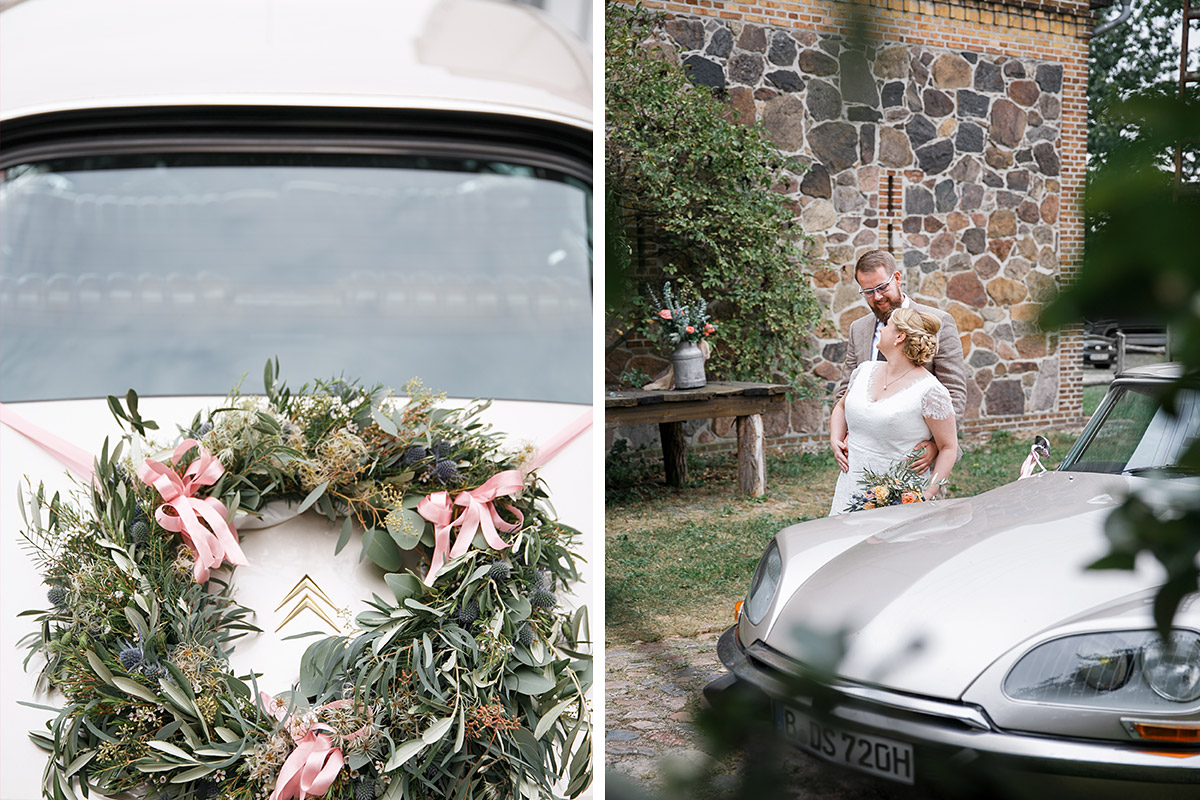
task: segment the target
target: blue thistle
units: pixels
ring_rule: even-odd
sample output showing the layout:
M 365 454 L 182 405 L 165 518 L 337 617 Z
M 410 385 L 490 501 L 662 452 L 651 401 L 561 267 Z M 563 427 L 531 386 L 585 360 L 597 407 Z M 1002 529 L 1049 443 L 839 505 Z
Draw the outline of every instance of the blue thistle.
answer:
M 206 435 L 212 431 L 214 426 L 211 421 L 205 421 L 196 429 L 196 435 L 198 438 Z
M 531 603 L 535 608 L 550 609 L 557 605 L 557 598 L 549 589 L 543 588 L 537 588 L 533 593 L 531 597 Z
M 131 671 L 143 663 L 145 659 L 144 652 L 140 646 L 132 645 L 128 644 L 118 653 L 118 657 L 126 671 Z
M 131 540 L 136 544 L 142 546 L 146 545 L 149 541 L 150 537 L 150 528 L 148 522 L 144 518 L 138 519 L 136 517 L 130 526 L 129 531 Z
M 166 678 L 168 675 L 168 671 L 163 665 L 154 662 L 146 661 L 141 664 L 139 669 L 145 676 L 153 681 Z
M 61 586 L 52 586 L 47 593 L 47 600 L 55 607 L 60 608 L 65 607 L 67 598 L 67 592 L 65 588 Z
M 373 778 L 363 778 L 354 783 L 355 793 L 355 800 L 372 800 L 376 797 L 375 782 Z
M 433 474 L 440 483 L 447 484 L 459 477 L 457 466 L 453 461 L 443 459 L 436 462 L 433 468 Z
M 497 560 L 492 563 L 488 574 L 491 579 L 498 583 L 506 583 L 510 580 L 512 571 L 512 564 L 505 560 Z
M 523 645 L 528 646 L 532 644 L 536 637 L 534 630 L 527 622 L 523 622 L 517 630 L 517 641 Z
M 464 628 L 475 622 L 479 617 L 479 607 L 476 601 L 473 599 L 459 607 L 455 615 L 455 619 L 458 624 Z
M 403 465 L 412 465 L 425 458 L 428 453 L 424 447 L 420 445 L 414 444 L 405 449 L 401 459 Z
M 433 444 L 431 451 L 435 458 L 440 459 L 447 458 L 453 450 L 453 445 L 443 440 L 439 440 Z

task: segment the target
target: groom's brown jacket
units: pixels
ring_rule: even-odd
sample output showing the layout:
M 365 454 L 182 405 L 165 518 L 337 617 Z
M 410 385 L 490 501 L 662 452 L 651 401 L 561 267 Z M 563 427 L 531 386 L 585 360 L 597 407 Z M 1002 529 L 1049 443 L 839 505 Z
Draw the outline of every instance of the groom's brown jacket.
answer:
M 956 323 L 951 315 L 940 309 L 912 301 L 910 307 L 916 310 L 935 315 L 941 322 L 937 352 L 932 362 L 926 367 L 949 392 L 957 422 L 960 428 L 963 422 L 966 403 L 966 380 L 962 345 Z M 869 313 L 851 323 L 842 377 L 837 388 L 835 399 L 840 399 L 847 389 L 850 374 L 858 364 L 871 359 L 876 316 Z

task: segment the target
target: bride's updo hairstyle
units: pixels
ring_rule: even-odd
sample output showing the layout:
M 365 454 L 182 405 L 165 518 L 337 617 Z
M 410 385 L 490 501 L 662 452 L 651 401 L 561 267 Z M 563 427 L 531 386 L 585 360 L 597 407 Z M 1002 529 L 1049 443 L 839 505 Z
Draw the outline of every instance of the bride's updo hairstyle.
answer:
M 941 322 L 936 316 L 910 308 L 900 308 L 893 311 L 891 316 L 897 330 L 906 334 L 906 339 L 902 348 L 903 354 L 917 365 L 926 365 L 932 360 L 937 350 L 938 342 L 938 333 L 941 327 Z

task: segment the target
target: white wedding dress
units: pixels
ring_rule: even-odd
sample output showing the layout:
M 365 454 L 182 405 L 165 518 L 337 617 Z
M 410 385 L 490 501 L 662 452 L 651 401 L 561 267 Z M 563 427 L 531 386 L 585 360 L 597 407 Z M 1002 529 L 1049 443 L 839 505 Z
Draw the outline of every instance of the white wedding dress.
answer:
M 839 474 L 829 515 L 845 513 L 853 495 L 858 492 L 864 468 L 881 473 L 909 455 L 917 444 L 932 437 L 925 418 L 944 419 L 953 414 L 952 400 L 946 388 L 927 370 L 921 369 L 917 380 L 878 400 L 872 400 L 871 395 L 877 392 L 875 382 L 882 379 L 887 362 L 867 361 L 855 368 L 850 377 L 844 403 L 848 434 L 849 471 Z

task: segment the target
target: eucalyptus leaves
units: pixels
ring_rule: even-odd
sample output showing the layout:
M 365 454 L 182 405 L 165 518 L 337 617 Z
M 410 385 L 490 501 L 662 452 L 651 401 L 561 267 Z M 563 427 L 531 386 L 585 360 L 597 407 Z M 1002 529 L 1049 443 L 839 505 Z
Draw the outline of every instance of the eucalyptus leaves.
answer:
M 318 639 L 304 654 L 297 688 L 273 697 L 262 692 L 253 675 L 233 675 L 227 658 L 236 639 L 255 632 L 250 610 L 231 599 L 232 571 L 197 572 L 197 550 L 163 525 L 163 495 L 138 475 L 157 446 L 143 438 L 157 427 L 140 417 L 135 393 L 109 403 L 131 430 L 114 448 L 101 451 L 92 487 L 71 500 L 30 491 L 25 536 L 47 586 L 47 609 L 30 611 L 42 624 L 26 643 L 47 660 L 40 677 L 65 697 L 49 731 L 30 734 L 51 754 L 43 781 L 46 797 L 71 798 L 84 788 L 108 794 L 133 791 L 160 798 L 462 798 L 577 796 L 590 784 L 591 729 L 585 693 L 592 681 L 585 608 L 571 614 L 559 609 L 556 593 L 578 578 L 572 530 L 553 521 L 527 453 L 509 453 L 478 418 L 486 403 L 453 410 L 418 384 L 410 384 L 405 403 L 381 387 L 368 390 L 344 381 L 317 382 L 293 392 L 277 381 L 277 365 L 267 363 L 265 399 L 231 394 L 223 408 L 197 415 L 182 435 L 196 444 L 157 462 L 180 480 L 207 455 L 224 469 L 194 497 L 223 505 L 232 524 L 284 501 L 343 522 L 337 551 L 345 547 L 356 529 L 362 530 L 362 555 L 383 568 L 391 597 L 372 596 L 356 620 L 360 633 Z M 484 513 L 478 490 L 502 474 L 512 490 L 488 501 L 487 519 L 506 535 L 500 550 L 457 523 L 462 549 L 447 548 L 436 580 L 401 569 L 415 557 L 427 566 L 446 530 L 417 510 L 430 496 L 473 497 Z

